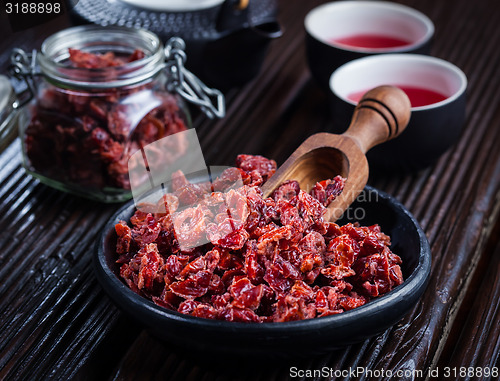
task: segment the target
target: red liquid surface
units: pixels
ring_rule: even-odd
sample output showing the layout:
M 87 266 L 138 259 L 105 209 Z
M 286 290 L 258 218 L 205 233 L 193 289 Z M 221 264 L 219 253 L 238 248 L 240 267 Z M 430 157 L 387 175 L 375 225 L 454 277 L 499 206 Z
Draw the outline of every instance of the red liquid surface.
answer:
M 399 86 L 395 85 L 405 92 L 410 100 L 412 107 L 417 107 L 424 106 L 439 102 L 445 100 L 447 97 L 441 93 L 431 90 L 423 88 L 407 86 Z M 354 102 L 358 102 L 361 98 L 368 90 L 361 91 L 352 93 L 347 96 L 348 99 Z
M 402 39 L 384 35 L 370 34 L 359 34 L 351 36 L 335 39 L 330 40 L 335 43 L 353 47 L 370 48 L 389 48 L 405 46 L 410 44 L 410 41 Z

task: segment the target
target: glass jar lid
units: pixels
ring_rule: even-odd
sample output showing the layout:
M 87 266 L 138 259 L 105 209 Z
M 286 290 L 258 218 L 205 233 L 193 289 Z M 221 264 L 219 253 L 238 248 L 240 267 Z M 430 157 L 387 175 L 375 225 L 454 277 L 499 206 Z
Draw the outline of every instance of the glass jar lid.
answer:
M 108 27 L 104 29 L 98 26 L 87 25 L 63 30 L 52 35 L 44 41 L 37 56 L 41 71 L 49 80 L 59 86 L 66 86 L 87 89 L 114 88 L 134 85 L 150 78 L 157 74 L 164 66 L 164 58 L 163 45 L 155 34 L 143 29 L 136 29 L 121 27 Z M 76 67 L 69 64 L 69 49 L 75 49 L 96 54 L 103 54 L 107 52 L 111 52 L 130 56 L 134 51 L 139 50 L 144 53 L 144 58 L 116 67 L 110 67 L 95 69 Z M 93 75 L 88 75 L 90 70 Z

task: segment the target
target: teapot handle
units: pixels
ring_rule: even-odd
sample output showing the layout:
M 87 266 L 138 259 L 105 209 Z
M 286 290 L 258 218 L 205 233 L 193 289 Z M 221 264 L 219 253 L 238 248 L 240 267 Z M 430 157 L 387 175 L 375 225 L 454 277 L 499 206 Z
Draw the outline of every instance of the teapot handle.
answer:
M 250 17 L 251 0 L 225 0 L 220 9 L 217 20 L 216 27 L 217 31 L 221 34 L 221 37 L 243 29 L 247 29 L 259 35 L 264 38 L 271 39 L 279 37 L 283 34 L 282 29 L 273 14 L 255 24 Z

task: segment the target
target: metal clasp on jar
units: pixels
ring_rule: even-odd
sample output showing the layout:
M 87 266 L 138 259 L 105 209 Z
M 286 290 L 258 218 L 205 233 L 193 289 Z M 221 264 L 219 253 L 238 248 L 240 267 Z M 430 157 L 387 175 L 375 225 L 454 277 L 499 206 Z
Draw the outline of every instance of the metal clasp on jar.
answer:
M 185 43 L 181 38 L 173 37 L 167 43 L 165 48 L 166 68 L 168 72 L 168 85 L 177 93 L 188 102 L 198 105 L 203 112 L 210 118 L 216 117 L 221 118 L 225 116 L 225 104 L 224 95 L 218 90 L 207 87 L 203 82 L 192 73 L 186 69 L 184 65 L 186 58 L 185 47 Z
M 36 69 L 36 59 L 37 51 L 33 49 L 32 53 L 27 53 L 23 50 L 18 48 L 14 48 L 11 54 L 11 64 L 9 68 L 10 74 L 14 77 L 25 82 L 27 86 L 26 90 L 20 93 L 16 94 L 17 98 L 13 105 L 12 105 L 14 109 L 18 109 L 29 103 L 36 93 L 36 86 L 34 77 L 39 74 Z
M 28 87 L 19 93 L 15 93 L 9 78 L 5 76 L 0 76 L 0 151 L 8 143 L 13 135 L 16 125 L 15 123 L 20 109 L 29 102 L 34 97 L 36 89 L 33 77 L 37 74 L 35 69 L 36 65 L 36 50 L 29 54 L 20 49 L 14 49 L 11 56 L 11 64 L 9 68 L 10 76 L 24 82 Z

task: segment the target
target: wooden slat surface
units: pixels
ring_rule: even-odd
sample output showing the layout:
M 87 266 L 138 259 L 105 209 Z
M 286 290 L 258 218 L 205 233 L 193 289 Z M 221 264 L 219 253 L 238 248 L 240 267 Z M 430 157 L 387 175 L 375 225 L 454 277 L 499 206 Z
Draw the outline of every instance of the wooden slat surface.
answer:
M 302 369 L 346 369 L 360 367 L 371 369 L 439 369 L 442 373 L 445 366 L 500 367 L 500 313 L 498 302 L 500 295 L 500 248 L 499 244 L 500 178 L 500 11 L 496 0 L 404 0 L 397 1 L 425 12 L 435 23 L 436 33 L 432 54 L 450 61 L 462 68 L 469 80 L 466 126 L 459 142 L 433 166 L 415 173 L 401 174 L 372 174 L 369 183 L 396 196 L 417 217 L 429 238 L 433 255 L 431 279 L 427 290 L 420 302 L 401 322 L 378 337 L 313 359 L 269 364 L 211 364 L 177 353 L 167 345 L 151 337 L 124 314 L 116 309 L 95 280 L 90 259 L 96 237 L 105 222 L 118 206 L 98 204 L 52 190 L 25 174 L 22 168 L 18 141 L 9 146 L 0 157 L 0 379 L 76 379 L 263 380 L 289 379 L 290 365 Z M 228 92 L 228 116 L 221 121 L 210 121 L 198 116 L 195 123 L 207 162 L 212 165 L 231 164 L 238 153 L 264 154 L 281 162 L 309 135 L 332 128 L 327 97 L 310 78 L 305 58 L 303 19 L 308 10 L 325 1 L 280 0 L 280 19 L 286 32 L 280 39 L 272 42 L 262 71 L 251 83 Z M 0 69 L 5 72 L 9 50 L 16 46 L 27 48 L 38 47 L 43 39 L 69 23 L 65 16 L 34 30 L 12 34 L 1 13 Z

